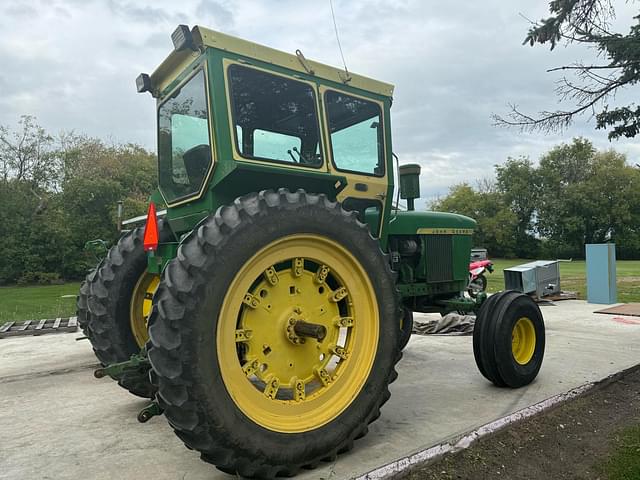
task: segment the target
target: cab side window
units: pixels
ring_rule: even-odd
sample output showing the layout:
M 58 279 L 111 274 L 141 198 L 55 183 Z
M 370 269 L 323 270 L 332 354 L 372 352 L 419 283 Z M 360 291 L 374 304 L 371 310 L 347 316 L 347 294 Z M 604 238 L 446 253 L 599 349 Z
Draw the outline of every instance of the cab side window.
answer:
M 212 163 L 211 144 L 209 136 L 208 109 L 204 72 L 201 68 L 196 74 L 162 103 L 158 110 L 158 130 L 159 185 L 167 201 L 172 202 L 181 198 L 192 196 L 201 190 Z
M 313 167 L 320 167 L 323 162 L 319 141 L 319 128 L 314 89 L 308 84 L 240 65 L 233 64 L 228 67 L 228 74 L 236 147 L 239 154 L 245 158 Z
M 385 171 L 382 117 L 380 106 L 376 103 L 335 91 L 327 91 L 324 96 L 327 114 L 334 165 L 338 170 L 376 176 L 384 176 Z

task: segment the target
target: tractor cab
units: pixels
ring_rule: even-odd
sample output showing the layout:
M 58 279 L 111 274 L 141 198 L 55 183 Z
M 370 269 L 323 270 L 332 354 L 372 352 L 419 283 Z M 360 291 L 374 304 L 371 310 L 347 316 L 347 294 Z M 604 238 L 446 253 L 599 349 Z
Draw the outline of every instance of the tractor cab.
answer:
M 393 187 L 393 166 L 389 125 L 393 86 L 388 84 L 308 60 L 298 51 L 291 55 L 198 26 L 191 29 L 181 25 L 172 36 L 174 50 L 152 75 L 141 74 L 137 80 L 138 91 L 151 93 L 157 100 L 159 188 L 154 200 L 167 206 L 166 220 L 177 235 L 190 230 L 210 212 L 244 194 L 268 188 L 304 189 L 324 194 L 332 200 L 341 202 L 346 208 L 358 211 L 363 221 L 367 210 L 373 235 L 386 239 L 386 218 L 390 216 Z
M 149 92 L 157 99 L 159 188 L 151 200 L 165 206 L 165 237 L 149 255 L 149 271 L 159 274 L 169 260 L 175 257 L 181 238 L 212 212 L 243 195 L 268 189 L 302 190 L 324 195 L 347 210 L 356 212 L 360 221 L 367 224 L 372 235 L 378 239 L 382 249 L 391 253 L 392 268 L 400 273 L 398 288 L 416 310 L 431 311 L 436 296 L 465 290 L 468 279 L 468 258 L 475 221 L 462 215 L 414 211 L 414 199 L 419 197 L 420 165 L 394 165 L 390 127 L 390 112 L 393 90 L 392 85 L 309 60 L 299 51 L 289 54 L 197 26 L 192 29 L 182 25 L 172 35 L 174 50 L 152 75 L 141 74 L 136 81 L 139 92 Z M 394 207 L 394 166 L 400 180 L 399 196 L 407 201 L 409 212 Z

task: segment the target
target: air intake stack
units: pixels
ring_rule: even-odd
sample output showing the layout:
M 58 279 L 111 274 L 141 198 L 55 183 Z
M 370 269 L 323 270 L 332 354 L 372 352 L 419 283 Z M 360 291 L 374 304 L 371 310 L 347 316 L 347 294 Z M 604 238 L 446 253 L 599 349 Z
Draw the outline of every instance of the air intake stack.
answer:
M 419 164 L 407 164 L 399 167 L 400 187 L 400 197 L 407 200 L 407 206 L 408 210 L 413 211 L 414 209 L 414 200 L 420 197 L 420 188 L 419 179 L 421 168 Z

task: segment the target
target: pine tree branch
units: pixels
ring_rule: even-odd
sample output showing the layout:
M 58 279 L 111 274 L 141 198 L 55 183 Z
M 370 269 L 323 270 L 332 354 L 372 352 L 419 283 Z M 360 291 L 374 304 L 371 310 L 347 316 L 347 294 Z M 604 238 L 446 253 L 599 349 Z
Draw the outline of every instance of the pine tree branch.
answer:
M 568 111 L 561 110 L 553 112 L 544 111 L 539 113 L 539 118 L 534 118 L 519 111 L 516 105 L 510 105 L 511 111 L 509 115 L 510 119 L 494 114 L 492 116 L 494 126 L 509 127 L 518 127 L 522 131 L 542 131 L 548 133 L 554 131 L 563 131 L 571 124 L 574 117 L 583 113 L 594 106 L 608 95 L 628 82 L 624 81 L 615 81 L 605 88 L 603 88 L 586 103 Z
M 617 69 L 624 68 L 630 66 L 636 65 L 640 65 L 640 61 L 633 61 L 624 64 L 616 65 L 583 65 L 577 64 L 566 66 L 556 67 L 546 70 L 548 73 L 557 71 L 570 70 L 575 70 L 584 71 L 596 69 Z

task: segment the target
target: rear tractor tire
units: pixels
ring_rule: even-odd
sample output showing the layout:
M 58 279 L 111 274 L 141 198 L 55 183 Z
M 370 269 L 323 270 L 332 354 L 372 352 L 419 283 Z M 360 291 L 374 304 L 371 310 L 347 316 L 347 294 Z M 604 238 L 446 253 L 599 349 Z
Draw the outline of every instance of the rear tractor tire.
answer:
M 148 339 L 147 319 L 150 312 L 153 294 L 159 283 L 159 276 L 147 272 L 147 256 L 143 249 L 143 228 L 138 228 L 123 235 L 115 246 L 109 250 L 105 259 L 89 274 L 81 285 L 80 292 L 77 301 L 77 314 L 80 326 L 92 345 L 95 355 L 103 366 L 126 361 L 133 355 L 139 353 Z M 156 388 L 149 380 L 148 367 L 141 367 L 134 371 L 127 371 L 117 378 L 118 384 L 134 395 L 146 398 L 154 398 Z
M 491 296 L 484 302 L 476 319 L 473 336 L 473 346 L 476 363 L 482 375 L 497 386 L 517 388 L 527 385 L 535 379 L 542 365 L 545 347 L 545 327 L 542 315 L 538 306 L 529 296 L 515 291 L 505 291 Z
M 320 195 L 282 189 L 245 195 L 207 218 L 182 242 L 177 255 L 164 270 L 151 315 L 149 356 L 154 380 L 158 385 L 158 400 L 171 426 L 187 447 L 199 451 L 203 460 L 228 473 L 254 478 L 294 475 L 302 467 L 311 468 L 353 447 L 354 440 L 367 433 L 367 425 L 378 417 L 380 408 L 390 396 L 388 385 L 396 376 L 394 366 L 401 356 L 398 346 L 400 309 L 389 262 L 358 217 Z

